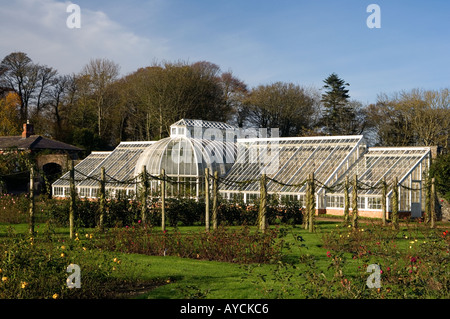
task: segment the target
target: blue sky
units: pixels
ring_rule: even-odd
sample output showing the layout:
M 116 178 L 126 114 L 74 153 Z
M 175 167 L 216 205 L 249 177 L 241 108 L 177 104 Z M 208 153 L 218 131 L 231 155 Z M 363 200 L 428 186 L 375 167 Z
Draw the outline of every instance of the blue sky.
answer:
M 8 1 L 0 0 L 0 58 L 14 51 L 24 51 L 36 62 L 54 67 L 61 73 L 76 73 L 92 58 L 107 58 L 119 64 L 123 75 L 156 62 L 167 61 L 208 61 L 219 65 L 223 71 L 229 71 L 252 87 L 277 81 L 290 82 L 308 87 L 321 88 L 326 77 L 334 72 L 349 83 L 351 97 L 364 103 L 374 103 L 379 93 L 389 94 L 415 88 L 438 89 L 450 86 L 450 1 L 352 0 L 343 1 L 319 0 L 300 1 L 208 0 L 90 1 L 24 0 Z M 81 7 L 81 29 L 70 29 L 66 27 L 67 7 L 72 2 Z M 381 10 L 381 29 L 369 29 L 365 21 L 370 14 L 366 11 L 367 5 L 378 4 Z

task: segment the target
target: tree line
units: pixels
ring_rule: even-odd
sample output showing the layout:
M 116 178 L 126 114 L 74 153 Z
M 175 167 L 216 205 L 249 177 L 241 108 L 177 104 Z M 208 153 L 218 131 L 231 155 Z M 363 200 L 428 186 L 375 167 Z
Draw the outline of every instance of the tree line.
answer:
M 22 124 L 29 120 L 34 124 L 36 133 L 81 147 L 87 152 L 114 148 L 120 141 L 155 140 L 168 136 L 170 125 L 181 118 L 188 118 L 227 122 L 240 127 L 256 127 L 279 128 L 280 136 L 345 135 L 363 134 L 371 145 L 396 146 L 439 146 L 448 152 L 450 131 L 449 88 L 426 90 L 417 88 L 388 95 L 380 92 L 375 103 L 367 105 L 351 98 L 348 83 L 334 73 L 324 79 L 323 87 L 317 88 L 282 82 L 276 82 L 251 88 L 230 71 L 223 72 L 218 65 L 205 61 L 190 63 L 180 61 L 156 63 L 121 77 L 119 64 L 107 59 L 92 59 L 77 73 L 66 75 L 61 74 L 54 68 L 34 62 L 25 52 L 13 52 L 2 59 L 0 67 L 0 135 L 20 135 Z

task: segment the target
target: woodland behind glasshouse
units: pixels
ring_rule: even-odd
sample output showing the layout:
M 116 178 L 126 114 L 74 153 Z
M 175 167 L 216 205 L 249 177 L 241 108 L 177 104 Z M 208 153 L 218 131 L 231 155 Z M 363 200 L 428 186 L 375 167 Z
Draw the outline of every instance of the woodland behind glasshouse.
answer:
M 351 85 L 334 73 L 325 78 L 321 87 L 282 82 L 276 82 L 250 87 L 230 71 L 223 72 L 217 64 L 205 61 L 191 63 L 182 61 L 153 63 L 128 74 L 122 74 L 120 65 L 108 59 L 91 59 L 77 74 L 60 74 L 55 68 L 33 61 L 25 52 L 13 52 L 2 59 L 0 66 L 0 136 L 20 135 L 23 123 L 32 122 L 36 134 L 80 147 L 86 156 L 95 150 L 112 150 L 122 141 L 153 141 L 169 136 L 170 125 L 182 118 L 188 118 L 226 122 L 241 128 L 261 127 L 266 128 L 279 128 L 280 137 L 339 135 L 363 135 L 370 146 L 435 146 L 438 156 L 433 162 L 431 173 L 436 179 L 436 189 L 444 199 L 450 200 L 450 157 L 449 153 L 450 129 L 450 97 L 448 88 L 435 88 L 431 89 L 415 88 L 398 92 L 379 92 L 376 103 L 368 104 L 351 98 Z M 8 174 L 10 169 L 4 162 L 0 167 L 0 175 Z

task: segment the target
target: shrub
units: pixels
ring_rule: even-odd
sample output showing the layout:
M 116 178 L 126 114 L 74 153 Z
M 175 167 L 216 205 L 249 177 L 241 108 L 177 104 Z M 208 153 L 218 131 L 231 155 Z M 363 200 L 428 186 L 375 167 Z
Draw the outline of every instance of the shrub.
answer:
M 449 240 L 442 230 L 430 229 L 422 227 L 407 227 L 397 231 L 377 225 L 372 225 L 367 227 L 357 229 L 342 227 L 328 233 L 323 236 L 324 247 L 331 250 L 330 255 L 349 253 L 354 260 L 361 261 L 360 272 L 361 279 L 367 278 L 366 268 L 370 264 L 378 264 L 381 269 L 382 290 L 361 289 L 360 293 L 371 298 L 448 298 L 450 291 L 450 278 L 449 274 L 450 250 Z
M 167 218 L 169 225 L 174 227 L 179 226 L 189 226 L 196 225 L 204 223 L 205 209 L 205 205 L 204 201 L 198 201 L 194 199 L 180 198 L 170 198 L 166 200 L 167 204 L 166 213 L 167 211 Z
M 170 232 L 166 231 L 162 232 L 138 223 L 139 224 L 130 227 L 116 228 L 109 231 L 102 246 L 105 249 L 129 253 L 135 253 L 151 255 L 170 255 L 188 258 L 222 261 L 240 263 L 265 263 L 275 261 L 281 259 L 281 250 L 284 242 L 278 238 L 279 231 L 276 229 L 271 229 L 264 232 L 251 232 L 248 227 L 243 227 L 237 230 L 230 230 L 223 227 L 207 232 L 203 231 L 186 233 L 181 233 L 177 231 Z
M 28 214 L 29 200 L 27 195 L 2 194 L 0 197 L 0 223 L 9 223 L 14 224 L 27 222 Z
M 47 242 L 38 237 L 34 238 L 20 234 L 9 233 L 7 238 L 0 243 L 0 299 L 38 299 L 83 298 L 100 298 L 108 296 L 114 291 L 108 289 L 115 280 L 113 276 L 114 272 L 119 270 L 120 266 L 110 255 L 95 249 L 87 249 L 79 240 L 67 242 L 59 241 Z M 68 277 L 67 268 L 71 263 L 78 264 L 81 268 L 81 289 L 68 289 L 66 281 Z

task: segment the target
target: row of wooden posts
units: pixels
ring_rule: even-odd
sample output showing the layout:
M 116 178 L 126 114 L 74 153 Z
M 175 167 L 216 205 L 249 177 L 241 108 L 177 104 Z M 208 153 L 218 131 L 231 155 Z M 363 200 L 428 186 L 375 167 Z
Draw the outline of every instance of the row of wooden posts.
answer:
M 206 231 L 209 231 L 212 223 L 212 229 L 217 229 L 218 225 L 218 172 L 215 170 L 212 181 L 212 220 L 210 220 L 210 173 L 208 168 L 205 168 L 205 223 Z M 348 190 L 350 186 L 348 177 L 346 177 L 344 188 L 344 223 L 355 228 L 358 228 L 358 196 L 357 177 L 355 174 L 352 184 L 352 202 L 350 206 L 349 194 Z M 315 223 L 314 218 L 316 210 L 315 195 L 315 185 L 314 172 L 307 177 L 306 186 L 305 206 L 303 222 L 305 229 L 313 232 Z M 260 180 L 260 201 L 257 221 L 259 230 L 264 231 L 268 226 L 266 215 L 267 211 L 267 176 L 263 173 Z M 426 186 L 425 222 L 434 228 L 436 219 L 435 210 L 435 198 L 434 177 L 430 187 Z M 76 194 L 74 172 L 74 165 L 72 160 L 70 171 L 70 194 L 69 217 L 69 232 L 70 238 L 74 238 L 74 215 L 76 207 Z M 146 167 L 144 165 L 142 174 L 141 211 L 141 217 L 142 223 L 146 223 L 148 211 L 149 183 Z M 104 223 L 104 216 L 106 209 L 106 176 L 104 166 L 101 170 L 99 197 L 99 207 L 100 213 L 99 222 L 99 226 L 102 230 Z M 392 186 L 392 209 L 391 222 L 394 229 L 398 229 L 398 208 L 399 206 L 398 181 L 396 177 Z M 34 235 L 34 181 L 35 173 L 33 167 L 30 170 L 30 199 L 29 210 L 30 224 L 29 231 Z M 165 224 L 166 206 L 165 202 L 166 196 L 166 181 L 164 168 L 161 172 L 161 229 L 165 231 Z M 386 225 L 387 206 L 386 202 L 388 186 L 383 179 L 382 193 L 381 197 L 382 201 L 382 224 Z

